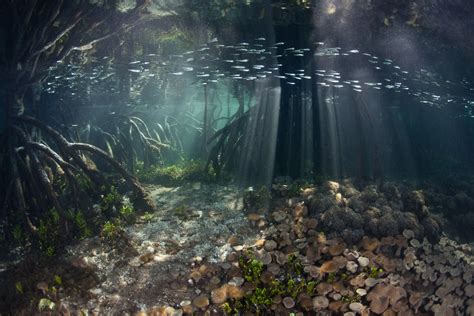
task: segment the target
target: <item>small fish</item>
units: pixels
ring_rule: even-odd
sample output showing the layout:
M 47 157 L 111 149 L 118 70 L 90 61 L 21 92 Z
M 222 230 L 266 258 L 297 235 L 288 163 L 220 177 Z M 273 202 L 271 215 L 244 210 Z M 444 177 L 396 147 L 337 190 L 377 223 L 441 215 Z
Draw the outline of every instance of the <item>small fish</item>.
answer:
M 175 72 L 171 73 L 172 75 L 179 76 L 183 75 L 183 72 Z
M 359 50 L 355 49 L 353 50 L 348 51 L 348 52 L 353 54 L 358 53 L 359 53 Z
M 127 69 L 131 72 L 135 73 L 139 73 L 142 71 L 138 69 Z

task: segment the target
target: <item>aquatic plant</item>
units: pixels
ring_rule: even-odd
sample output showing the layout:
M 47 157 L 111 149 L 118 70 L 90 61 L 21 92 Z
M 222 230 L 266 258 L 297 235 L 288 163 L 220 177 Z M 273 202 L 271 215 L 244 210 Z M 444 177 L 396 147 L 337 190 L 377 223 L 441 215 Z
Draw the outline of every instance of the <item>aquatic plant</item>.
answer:
M 160 184 L 174 186 L 182 184 L 189 181 L 200 181 L 207 182 L 215 180 L 215 174 L 212 167 L 207 167 L 202 161 L 196 160 L 183 160 L 178 163 L 166 166 L 152 166 L 148 168 L 142 167 L 137 170 L 137 177 L 144 182 Z
M 274 297 L 279 296 L 283 297 L 288 296 L 295 299 L 302 293 L 313 295 L 320 280 L 314 280 L 308 281 L 308 275 L 304 272 L 302 263 L 296 254 L 290 254 L 283 268 L 284 271 L 280 277 L 271 279 L 265 282 L 260 279 L 265 269 L 265 265 L 260 261 L 256 259 L 253 252 L 250 248 L 242 254 L 238 260 L 240 270 L 241 269 L 243 278 L 247 281 L 254 284 L 255 288 L 240 299 L 231 299 L 220 307 L 228 314 L 239 314 L 247 312 L 255 314 L 264 314 L 268 313 Z
M 116 221 L 107 221 L 103 224 L 101 232 L 101 236 L 106 239 L 111 241 L 115 240 L 119 237 L 120 237 L 123 231 L 122 223 L 118 220 L 114 220 Z
M 264 266 L 262 262 L 256 259 L 252 256 L 251 255 L 249 259 L 244 256 L 240 256 L 242 257 L 239 257 L 239 266 L 242 270 L 244 279 L 248 282 L 257 283 L 261 282 L 260 281 L 260 277 L 263 271 Z

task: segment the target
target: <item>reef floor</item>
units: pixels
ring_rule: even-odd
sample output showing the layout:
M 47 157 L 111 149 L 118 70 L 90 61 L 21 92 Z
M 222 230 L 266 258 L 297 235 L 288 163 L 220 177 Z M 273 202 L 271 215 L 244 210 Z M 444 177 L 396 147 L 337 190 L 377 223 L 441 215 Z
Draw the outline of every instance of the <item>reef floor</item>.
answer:
M 264 204 L 265 192 L 255 189 L 242 193 L 237 187 L 212 184 L 192 183 L 172 188 L 150 185 L 149 190 L 156 200 L 159 210 L 151 216 L 142 217 L 133 225 L 126 227 L 123 235 L 114 241 L 93 237 L 69 247 L 63 259 L 40 266 L 25 262 L 5 271 L 18 274 L 17 278 L 28 279 L 33 292 L 47 299 L 19 311 L 26 314 L 37 313 L 40 306 L 45 314 L 78 314 L 181 315 L 185 314 L 212 315 L 230 314 L 323 315 L 474 315 L 474 251 L 469 244 L 456 241 L 445 235 L 456 227 L 441 210 L 448 208 L 471 208 L 471 192 L 442 192 L 437 188 L 418 190 L 406 184 L 392 183 L 355 185 L 351 181 L 329 182 L 318 185 L 287 183 L 283 181 L 273 185 L 270 202 Z M 460 215 L 470 218 L 468 210 Z

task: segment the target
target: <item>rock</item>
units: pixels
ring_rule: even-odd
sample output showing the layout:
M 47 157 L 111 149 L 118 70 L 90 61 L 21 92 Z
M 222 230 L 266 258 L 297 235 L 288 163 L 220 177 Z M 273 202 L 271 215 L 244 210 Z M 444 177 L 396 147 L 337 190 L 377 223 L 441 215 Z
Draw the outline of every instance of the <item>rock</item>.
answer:
M 227 285 L 226 288 L 226 292 L 228 297 L 234 299 L 239 299 L 243 297 L 244 296 L 244 292 L 243 289 L 237 286 L 231 285 Z
M 326 297 L 322 296 L 315 296 L 312 301 L 314 309 L 319 310 L 327 308 L 329 305 L 329 301 Z
M 356 291 L 357 294 L 362 297 L 363 295 L 364 297 L 367 293 L 367 292 L 366 290 L 362 288 L 358 288 Z
M 308 209 L 307 208 L 304 204 L 300 203 L 301 204 L 297 204 L 293 209 L 293 216 L 296 218 L 301 218 L 306 217 L 308 213 Z
M 330 246 L 329 247 L 329 252 L 332 257 L 337 256 L 343 253 L 343 252 L 346 248 L 346 245 L 343 243 L 337 243 L 337 244 Z
M 240 277 L 233 277 L 229 283 L 231 285 L 237 286 L 237 287 L 241 286 L 244 282 L 245 281 L 244 278 Z
M 286 219 L 287 216 L 285 212 L 281 211 L 276 211 L 272 213 L 273 219 L 277 222 L 281 222 Z
M 294 307 L 295 305 L 295 301 L 290 297 L 285 297 L 282 302 L 285 307 L 285 308 L 290 309 Z
M 209 280 L 210 284 L 214 285 L 218 285 L 221 281 L 217 276 L 213 276 L 210 280 L 210 282 Z
M 209 304 L 209 300 L 207 296 L 203 295 L 198 295 L 193 301 L 193 305 L 199 309 L 205 309 Z
M 227 241 L 227 242 L 230 246 L 234 246 L 238 245 L 239 242 L 237 237 L 233 235 L 229 237 Z
M 194 271 L 190 274 L 190 278 L 194 280 L 195 283 L 199 282 L 202 278 L 202 274 L 198 271 Z
M 211 292 L 211 299 L 214 304 L 223 304 L 227 299 L 227 288 L 226 286 L 222 286 L 222 287 L 216 289 Z
M 356 273 L 358 268 L 357 262 L 356 264 L 354 261 L 348 261 L 346 264 L 346 269 L 350 272 L 352 273 Z
M 323 273 L 333 273 L 338 271 L 339 269 L 338 263 L 333 260 L 331 260 L 323 263 L 320 268 L 320 272 Z
M 349 309 L 354 312 L 359 313 L 361 312 L 364 307 L 361 303 L 357 302 L 353 302 L 349 304 Z
M 412 230 L 406 229 L 403 231 L 403 235 L 406 239 L 410 239 L 415 237 L 415 233 Z
M 424 195 L 422 191 L 412 191 L 408 193 L 407 192 L 404 202 L 404 210 L 407 212 L 411 212 L 415 214 L 420 220 L 428 216 L 429 215 L 429 211 L 426 205 L 425 204 L 425 200 Z
M 313 218 L 310 218 L 312 219 L 308 219 L 305 223 L 305 227 L 308 229 L 306 230 L 313 230 L 317 227 L 318 223 L 317 219 Z
M 325 189 L 328 190 L 333 191 L 335 193 L 339 190 L 340 186 L 340 184 L 334 181 L 326 181 L 324 185 Z
M 317 293 L 322 296 L 325 296 L 333 290 L 333 286 L 331 284 L 324 282 L 322 282 L 316 286 Z
M 277 245 L 276 241 L 272 240 L 266 240 L 264 245 L 264 249 L 267 251 L 272 251 L 276 249 L 278 245 Z
M 362 267 L 366 267 L 370 264 L 370 260 L 366 257 L 362 257 L 362 256 L 357 259 L 360 266 Z
M 378 283 L 378 280 L 373 278 L 367 278 L 365 281 L 365 285 L 369 288 L 373 287 L 374 286 Z

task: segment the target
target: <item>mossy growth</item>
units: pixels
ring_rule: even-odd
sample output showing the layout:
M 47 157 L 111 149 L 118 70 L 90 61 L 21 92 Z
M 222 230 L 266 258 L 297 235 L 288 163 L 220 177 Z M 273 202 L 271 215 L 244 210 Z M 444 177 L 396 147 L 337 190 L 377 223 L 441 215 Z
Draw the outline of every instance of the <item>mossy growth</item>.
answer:
M 69 209 L 67 212 L 67 219 L 72 223 L 75 230 L 74 235 L 74 237 L 80 240 L 90 237 L 94 234 L 93 233 L 91 225 L 87 222 L 86 217 L 82 211 L 80 210 Z
M 115 240 L 121 236 L 123 232 L 123 228 L 122 224 L 120 220 L 117 220 L 113 221 L 107 221 L 103 224 L 101 232 L 101 237 L 107 240 Z
M 205 162 L 196 160 L 182 160 L 177 163 L 167 166 L 160 166 L 154 165 L 148 168 L 144 168 L 143 163 L 139 162 L 137 165 L 136 175 L 140 181 L 147 183 L 152 183 L 171 186 L 181 185 L 187 182 L 199 181 L 202 182 L 211 182 L 216 181 L 216 174 L 211 166 L 206 168 Z
M 151 222 L 154 218 L 154 214 L 150 212 L 146 212 L 141 216 L 141 220 L 142 220 L 147 223 Z
M 44 217 L 40 219 L 39 224 L 37 228 L 39 247 L 43 254 L 49 257 L 53 256 L 56 252 L 59 243 L 60 233 L 59 235 L 60 229 L 59 225 L 60 220 L 60 216 L 59 212 L 55 208 L 51 208 Z
M 254 258 L 253 254 L 249 253 L 248 253 L 247 257 L 243 256 L 239 257 L 239 266 L 242 271 L 243 276 L 246 281 L 248 282 L 255 283 L 259 283 L 260 281 L 260 277 L 263 271 L 264 267 L 263 263 L 260 261 Z
M 135 210 L 133 206 L 129 204 L 122 204 L 119 209 L 119 213 L 122 219 L 127 222 L 131 222 L 133 219 L 135 215 Z
M 330 283 L 334 283 L 336 281 L 337 277 L 336 273 L 332 272 L 330 273 L 328 273 L 327 278 L 327 282 Z
M 304 189 L 311 187 L 311 183 L 310 183 L 306 181 L 294 181 L 290 183 L 288 187 L 288 196 L 291 197 L 299 196 L 302 193 Z
M 280 278 L 273 278 L 264 282 L 261 277 L 265 270 L 265 265 L 260 261 L 256 259 L 252 251 L 248 251 L 239 258 L 239 266 L 242 271 L 242 275 L 246 281 L 255 284 L 255 289 L 248 293 L 242 298 L 237 300 L 233 299 L 220 306 L 224 313 L 236 315 L 248 313 L 254 315 L 262 315 L 271 314 L 269 308 L 272 304 L 274 296 L 289 296 L 296 300 L 299 294 L 305 293 L 311 296 L 315 294 L 316 287 L 320 280 L 314 280 L 304 272 L 302 263 L 297 254 L 290 254 L 284 268 L 284 272 Z
M 374 278 L 375 279 L 379 277 L 380 275 L 380 274 L 384 273 L 384 270 L 382 268 L 372 267 L 367 267 L 366 266 L 365 271 L 370 278 Z
M 341 297 L 341 301 L 345 303 L 351 303 L 360 302 L 361 300 L 361 298 L 359 294 L 355 294 L 351 296 L 348 295 L 344 295 Z
M 303 274 L 303 265 L 301 261 L 295 253 L 288 255 L 287 267 L 288 265 L 288 271 L 294 275 L 296 275 L 298 276 Z
M 116 187 L 112 185 L 108 188 L 104 186 L 102 186 L 101 191 L 103 192 L 102 197 L 102 199 L 100 205 L 102 212 L 110 216 L 114 215 L 119 207 L 122 205 L 122 196 L 118 191 Z

